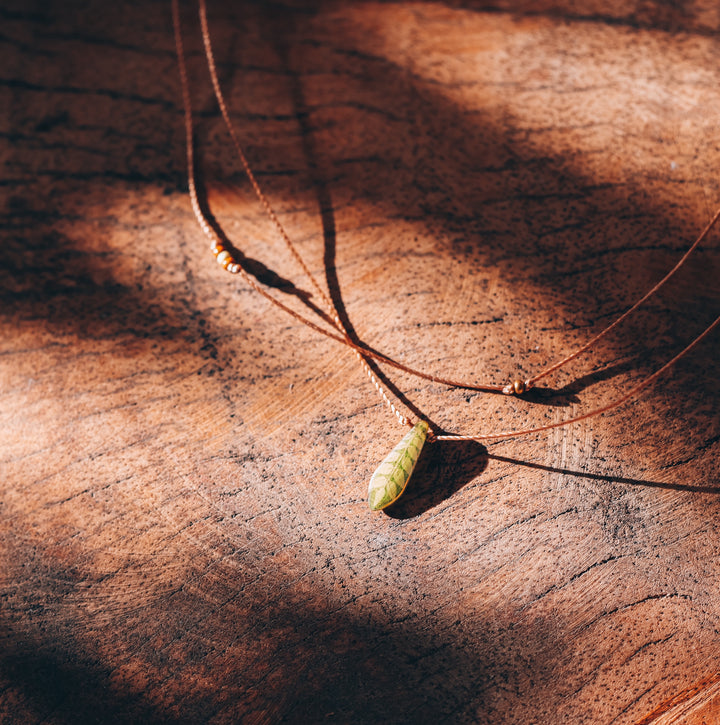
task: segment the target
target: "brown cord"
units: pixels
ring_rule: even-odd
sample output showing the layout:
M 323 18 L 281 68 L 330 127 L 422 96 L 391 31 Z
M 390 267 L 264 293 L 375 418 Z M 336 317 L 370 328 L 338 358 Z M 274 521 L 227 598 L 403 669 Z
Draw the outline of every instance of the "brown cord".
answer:
M 244 170 L 258 199 L 261 203 L 267 215 L 274 225 L 290 252 L 311 282 L 313 286 L 324 302 L 338 330 L 344 330 L 330 298 L 316 280 L 284 228 L 258 183 L 240 144 L 230 118 L 219 82 L 207 21 L 206 2 L 199 0 L 199 13 L 201 29 L 207 63 L 217 101 L 224 121 Z
M 472 436 L 466 436 L 454 434 L 440 435 L 435 435 L 433 439 L 438 441 L 447 440 L 464 441 L 473 440 L 477 441 L 503 439 L 524 435 L 541 432 L 568 425 L 592 417 L 600 415 L 618 407 L 650 385 L 689 352 L 716 328 L 720 323 L 719 315 L 710 325 L 687 346 L 659 369 L 634 386 L 619 398 L 606 405 L 572 418 L 538 427 L 497 433 Z
M 223 247 L 222 242 L 203 212 L 199 201 L 195 179 L 192 112 L 184 50 L 180 25 L 178 0 L 172 0 L 172 11 L 175 40 L 182 91 L 188 172 L 188 185 L 192 208 L 202 230 L 211 242 L 217 258 L 221 262 L 221 255 L 226 255 L 223 266 L 233 273 L 239 274 L 250 286 L 275 305 L 312 329 L 352 348 L 360 364 L 381 397 L 402 425 L 411 425 L 410 421 L 394 404 L 380 384 L 364 356 L 385 357 L 367 352 L 352 341 L 334 310 L 333 318 L 340 335 L 335 334 L 321 327 L 284 304 L 257 283 L 238 260 L 234 259 Z M 238 144 L 238 150 L 257 192 L 264 198 Z M 312 277 L 311 273 L 303 263 L 303 267 L 325 299 L 329 301 Z M 277 226 L 282 227 L 273 213 Z M 292 246 L 289 238 L 285 235 L 288 243 Z M 397 364 L 388 359 L 388 364 Z M 217 78 L 213 72 L 215 83 Z
M 193 125 L 188 82 L 179 18 L 178 0 L 172 0 L 173 20 L 184 107 L 189 189 L 193 210 L 201 228 L 214 245 L 214 250 L 222 250 L 227 256 L 223 266 L 231 272 L 238 273 L 250 286 L 275 305 L 312 329 L 351 348 L 381 396 L 402 424 L 410 424 L 408 418 L 398 411 L 376 379 L 365 358 L 373 358 L 412 375 L 448 386 L 488 392 L 502 392 L 508 394 L 520 394 L 530 389 L 539 380 L 573 360 L 598 342 L 659 290 L 683 265 L 691 254 L 706 237 L 720 218 L 720 208 L 715 214 L 702 232 L 672 269 L 644 295 L 613 322 L 581 347 L 526 381 L 516 380 L 504 386 L 458 382 L 416 370 L 352 340 L 340 320 L 335 305 L 316 280 L 279 220 L 256 180 L 234 130 L 218 80 L 208 26 L 205 0 L 198 0 L 200 20 L 208 67 L 220 110 L 244 169 L 259 200 L 290 251 L 324 302 L 339 335 L 325 329 L 291 309 L 258 284 L 239 262 L 224 251 L 220 238 L 212 228 L 200 206 L 196 189 L 193 142 Z M 607 412 L 621 405 L 650 385 L 705 338 L 720 322 L 719 316 L 684 349 L 664 365 L 613 402 L 576 417 L 539 427 L 472 436 L 453 434 L 437 435 L 430 433 L 430 440 L 488 440 L 508 438 L 540 432 L 567 425 Z
M 178 4 L 177 0 L 173 0 L 172 4 L 176 49 L 178 57 L 178 64 L 181 81 L 185 120 L 186 157 L 188 169 L 188 183 L 189 193 L 193 210 L 202 230 L 212 242 L 221 245 L 220 237 L 212 228 L 200 207 L 195 180 L 195 169 L 193 145 L 193 126 L 185 57 L 180 26 Z M 248 285 L 281 309 L 312 329 L 339 342 L 345 342 L 343 338 L 317 325 L 281 302 L 272 295 L 263 287 L 238 263 L 239 268 L 237 272 Z
M 199 16 L 207 63 L 214 91 L 223 119 L 244 170 L 258 199 L 289 250 L 324 302 L 328 312 L 338 330 L 344 333 L 345 343 L 366 357 L 370 357 L 383 362 L 409 374 L 450 387 L 458 387 L 487 392 L 503 392 L 503 386 L 483 383 L 467 383 L 456 381 L 420 371 L 396 361 L 384 354 L 370 349 L 366 346 L 354 342 L 344 329 L 334 304 L 311 272 L 277 216 L 257 181 L 235 132 L 219 82 L 207 20 L 206 0 L 199 0 Z
M 532 377 L 526 382 L 533 386 L 539 380 L 568 363 L 587 350 L 606 335 L 659 290 L 683 265 L 692 253 L 706 237 L 720 218 L 720 210 L 719 208 L 705 228 L 672 269 L 656 284 L 634 304 L 607 327 L 574 352 Z
M 609 325 L 575 351 L 526 380 L 515 380 L 505 385 L 499 385 L 484 383 L 479 384 L 455 381 L 419 371 L 389 358 L 383 354 L 369 351 L 365 346 L 359 346 L 348 339 L 348 344 L 357 350 L 361 348 L 366 355 L 383 361 L 409 374 L 452 387 L 457 387 L 486 392 L 500 392 L 510 395 L 520 395 L 534 387 L 538 381 L 577 358 L 603 338 L 665 285 L 683 265 L 720 219 L 719 208 L 706 227 L 671 270 L 645 294 Z M 335 306 L 315 279 L 275 213 L 255 178 L 235 132 L 218 79 L 207 21 L 206 0 L 198 0 L 201 27 L 207 62 L 217 102 L 234 146 L 257 197 L 288 248 L 326 304 L 327 308 L 338 329 L 343 330 Z

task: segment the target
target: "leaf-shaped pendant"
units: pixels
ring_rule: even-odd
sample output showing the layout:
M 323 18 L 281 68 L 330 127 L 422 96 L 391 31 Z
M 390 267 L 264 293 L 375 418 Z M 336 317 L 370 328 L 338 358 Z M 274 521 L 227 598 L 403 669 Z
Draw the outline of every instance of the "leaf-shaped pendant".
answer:
M 427 437 L 428 425 L 427 421 L 419 421 L 402 439 L 378 467 L 370 479 L 368 494 L 368 502 L 371 510 L 380 510 L 386 508 L 400 497 L 405 489 L 415 467 L 420 454 Z

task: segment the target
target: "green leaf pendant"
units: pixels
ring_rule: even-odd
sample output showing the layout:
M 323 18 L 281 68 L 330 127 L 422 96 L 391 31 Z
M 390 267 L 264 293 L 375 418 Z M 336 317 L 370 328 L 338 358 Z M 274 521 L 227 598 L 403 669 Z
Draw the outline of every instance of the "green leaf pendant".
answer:
M 402 439 L 382 462 L 373 474 L 370 480 L 368 494 L 368 503 L 371 510 L 382 510 L 398 499 L 403 493 L 412 474 L 427 437 L 428 425 L 427 421 L 419 421 Z

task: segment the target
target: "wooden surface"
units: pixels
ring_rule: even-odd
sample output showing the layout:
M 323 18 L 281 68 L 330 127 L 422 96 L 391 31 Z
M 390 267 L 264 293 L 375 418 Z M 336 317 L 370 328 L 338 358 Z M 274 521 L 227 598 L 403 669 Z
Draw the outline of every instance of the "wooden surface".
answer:
M 285 316 L 214 263 L 190 210 L 186 187 L 181 108 L 168 2 L 6 2 L 0 10 L 1 231 L 0 250 L 0 718 L 3 722 L 710 723 L 720 719 L 720 511 L 717 334 L 640 398 L 602 418 L 498 444 L 431 445 L 404 499 L 385 514 L 366 510 L 368 476 L 402 434 L 348 351 Z M 599 330 L 669 269 L 720 204 L 720 84 L 717 3 L 620 2 L 507 2 L 492 3 L 324 3 L 290 6 L 212 2 L 209 9 L 222 83 L 251 162 L 286 226 L 360 339 L 408 364 L 440 374 L 499 382 L 540 369 Z M 716 232 L 674 283 L 591 354 L 547 382 L 554 389 L 519 401 L 440 387 L 384 369 L 391 382 L 434 427 L 461 433 L 490 432 L 562 419 L 609 401 L 678 351 L 719 312 L 719 236 Z M 203 68 L 196 13 L 189 3 L 183 7 L 203 178 L 216 219 L 282 299 L 308 314 L 308 285 L 263 216 L 232 154 Z

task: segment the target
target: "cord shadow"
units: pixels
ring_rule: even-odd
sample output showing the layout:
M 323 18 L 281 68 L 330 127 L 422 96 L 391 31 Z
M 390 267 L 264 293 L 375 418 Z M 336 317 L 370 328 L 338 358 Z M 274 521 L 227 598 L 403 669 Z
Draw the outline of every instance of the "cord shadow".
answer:
M 602 482 L 627 484 L 628 485 L 671 490 L 701 493 L 720 494 L 720 484 L 714 486 L 687 484 L 682 484 L 599 474 L 550 466 L 499 455 L 491 453 L 486 453 L 487 460 L 495 460 L 550 473 L 565 475 Z
M 325 275 L 331 302 L 350 340 L 357 345 L 369 350 L 375 351 L 359 339 L 343 301 L 336 266 L 337 237 L 334 208 L 330 191 L 327 182 L 318 162 L 319 155 L 315 145 L 315 136 L 308 122 L 309 110 L 304 97 L 300 75 L 293 70 L 288 53 L 290 45 L 286 40 L 286 32 L 276 34 L 276 50 L 289 81 L 298 124 L 300 129 L 301 141 L 310 182 L 315 191 L 321 220 L 323 237 L 323 259 Z M 371 357 L 364 357 L 367 364 L 381 384 L 393 395 L 418 419 L 424 417 L 419 408 L 408 398 Z
M 610 365 L 597 371 L 579 377 L 561 388 L 553 388 L 540 385 L 535 387 L 523 394 L 522 398 L 530 402 L 553 407 L 566 407 L 581 402 L 581 398 L 577 394 L 599 382 L 611 379 L 618 375 L 636 369 L 636 361 L 626 361 L 614 365 Z
M 260 261 L 247 256 L 233 244 L 207 205 L 207 195 L 202 181 L 199 177 L 196 181 L 198 193 L 198 203 L 210 226 L 217 235 L 223 244 L 233 255 L 239 264 L 261 284 L 289 295 L 294 296 L 308 308 L 326 322 L 332 325 L 332 320 L 326 313 L 311 300 L 313 294 L 297 287 L 294 283 L 278 274 Z

